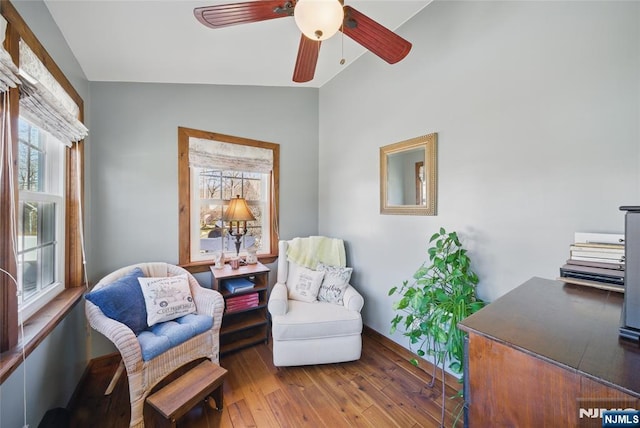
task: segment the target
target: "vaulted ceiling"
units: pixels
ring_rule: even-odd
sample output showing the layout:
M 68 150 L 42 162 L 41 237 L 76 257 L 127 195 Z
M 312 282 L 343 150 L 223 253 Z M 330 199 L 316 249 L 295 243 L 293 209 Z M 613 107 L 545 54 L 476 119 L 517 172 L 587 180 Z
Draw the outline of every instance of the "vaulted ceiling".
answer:
M 195 7 L 231 3 L 235 1 L 125 0 L 45 0 L 46 5 L 89 80 L 95 81 L 151 82 L 275 86 L 297 86 L 320 87 L 346 68 L 367 51 L 355 42 L 339 33 L 322 44 L 315 76 L 311 82 L 302 84 L 291 82 L 300 38 L 300 33 L 293 18 L 286 18 L 216 29 L 207 28 L 196 20 L 192 12 Z M 390 29 L 395 30 L 429 4 L 431 0 L 353 0 L 346 3 Z M 342 57 L 347 61 L 344 65 L 339 64 Z

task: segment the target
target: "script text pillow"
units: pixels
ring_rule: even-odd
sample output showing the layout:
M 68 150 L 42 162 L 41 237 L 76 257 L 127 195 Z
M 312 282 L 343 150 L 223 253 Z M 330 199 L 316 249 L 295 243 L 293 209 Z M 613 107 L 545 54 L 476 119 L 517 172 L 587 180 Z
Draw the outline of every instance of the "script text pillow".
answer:
M 343 267 L 331 266 L 320 263 L 316 266 L 316 270 L 324 272 L 324 276 L 318 295 L 318 300 L 321 301 L 337 304 L 343 304 L 343 296 L 349 284 L 353 268 L 347 267 Z
M 190 290 L 187 275 L 179 275 L 175 276 L 158 278 L 138 278 L 144 296 L 146 308 L 148 325 L 152 326 L 157 323 L 174 319 L 196 311 L 196 308 Z
M 318 291 L 320 287 L 324 274 L 324 272 L 315 271 L 295 264 L 290 261 L 287 281 L 288 295 L 290 299 L 308 302 L 313 302 L 317 300 Z
M 124 324 L 132 330 L 136 335 L 147 328 L 147 317 L 144 297 L 137 279 L 145 275 L 139 267 L 132 270 L 132 271 L 113 282 L 97 290 L 91 292 L 85 295 L 86 299 L 101 309 L 105 316 L 120 322 Z

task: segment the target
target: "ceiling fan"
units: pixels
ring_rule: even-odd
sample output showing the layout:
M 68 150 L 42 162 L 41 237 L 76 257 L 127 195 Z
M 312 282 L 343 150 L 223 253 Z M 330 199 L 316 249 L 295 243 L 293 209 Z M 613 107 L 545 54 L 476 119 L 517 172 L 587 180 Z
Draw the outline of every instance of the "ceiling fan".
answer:
M 294 16 L 296 23 L 302 32 L 292 81 L 300 83 L 312 80 L 314 76 L 321 42 L 340 31 L 388 63 L 393 64 L 403 59 L 411 49 L 411 43 L 350 6 L 344 6 L 344 0 L 257 0 L 195 8 L 194 14 L 198 21 L 210 28 L 218 28 L 279 18 Z

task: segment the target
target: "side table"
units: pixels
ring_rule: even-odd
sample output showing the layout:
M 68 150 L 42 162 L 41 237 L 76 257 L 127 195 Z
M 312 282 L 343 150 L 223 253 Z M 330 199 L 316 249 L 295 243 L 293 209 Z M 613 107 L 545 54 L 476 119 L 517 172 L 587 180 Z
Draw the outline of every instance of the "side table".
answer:
M 241 266 L 237 269 L 232 269 L 228 264 L 220 269 L 210 268 L 212 275 L 212 288 L 220 292 L 225 300 L 225 307 L 220 334 L 220 352 L 221 356 L 227 353 L 263 342 L 268 343 L 269 326 L 267 306 L 269 287 L 269 268 L 260 263 Z M 249 286 L 232 293 L 225 285 L 225 281 L 241 279 Z

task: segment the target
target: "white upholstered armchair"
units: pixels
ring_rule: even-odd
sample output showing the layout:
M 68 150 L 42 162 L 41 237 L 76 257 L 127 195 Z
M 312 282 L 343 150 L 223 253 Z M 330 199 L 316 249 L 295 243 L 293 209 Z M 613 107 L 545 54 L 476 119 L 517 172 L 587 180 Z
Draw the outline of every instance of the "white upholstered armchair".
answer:
M 347 282 L 340 285 L 340 280 L 331 282 L 330 278 L 337 279 L 328 272 L 339 273 L 342 269 L 324 265 L 321 258 L 314 269 L 308 269 L 301 273 L 301 266 L 290 260 L 287 254 L 291 241 L 280 241 L 277 280 L 269 296 L 268 309 L 272 318 L 273 356 L 275 366 L 294 366 L 333 363 L 358 360 L 361 356 L 362 342 L 362 320 L 360 312 L 364 304 L 364 298 Z M 314 292 L 314 284 L 319 277 L 323 287 Z M 297 293 L 292 281 L 298 281 L 301 285 Z M 349 269 L 347 277 L 351 276 Z M 304 295 L 310 290 L 309 295 Z M 343 246 L 341 250 L 344 256 Z
M 105 336 L 116 346 L 122 357 L 122 361 L 128 377 L 131 408 L 130 427 L 144 427 L 143 408 L 146 397 L 154 386 L 171 372 L 192 361 L 202 358 L 207 358 L 215 363 L 219 363 L 219 334 L 224 306 L 224 301 L 221 295 L 216 291 L 201 287 L 194 277 L 183 268 L 165 263 L 143 263 L 122 268 L 108 275 L 96 284 L 85 300 L 85 309 L 90 325 Z M 195 311 L 176 319 L 165 322 L 160 322 L 151 327 L 146 324 L 145 319 L 133 319 L 143 311 L 132 296 L 139 291 L 135 288 L 140 277 L 153 278 L 173 277 L 186 275 L 190 292 L 189 303 L 195 305 Z M 111 317 L 122 318 L 122 322 Z M 102 309 L 111 315 L 107 317 Z M 163 308 L 167 303 L 161 301 Z M 120 368 L 116 376 L 122 372 Z

